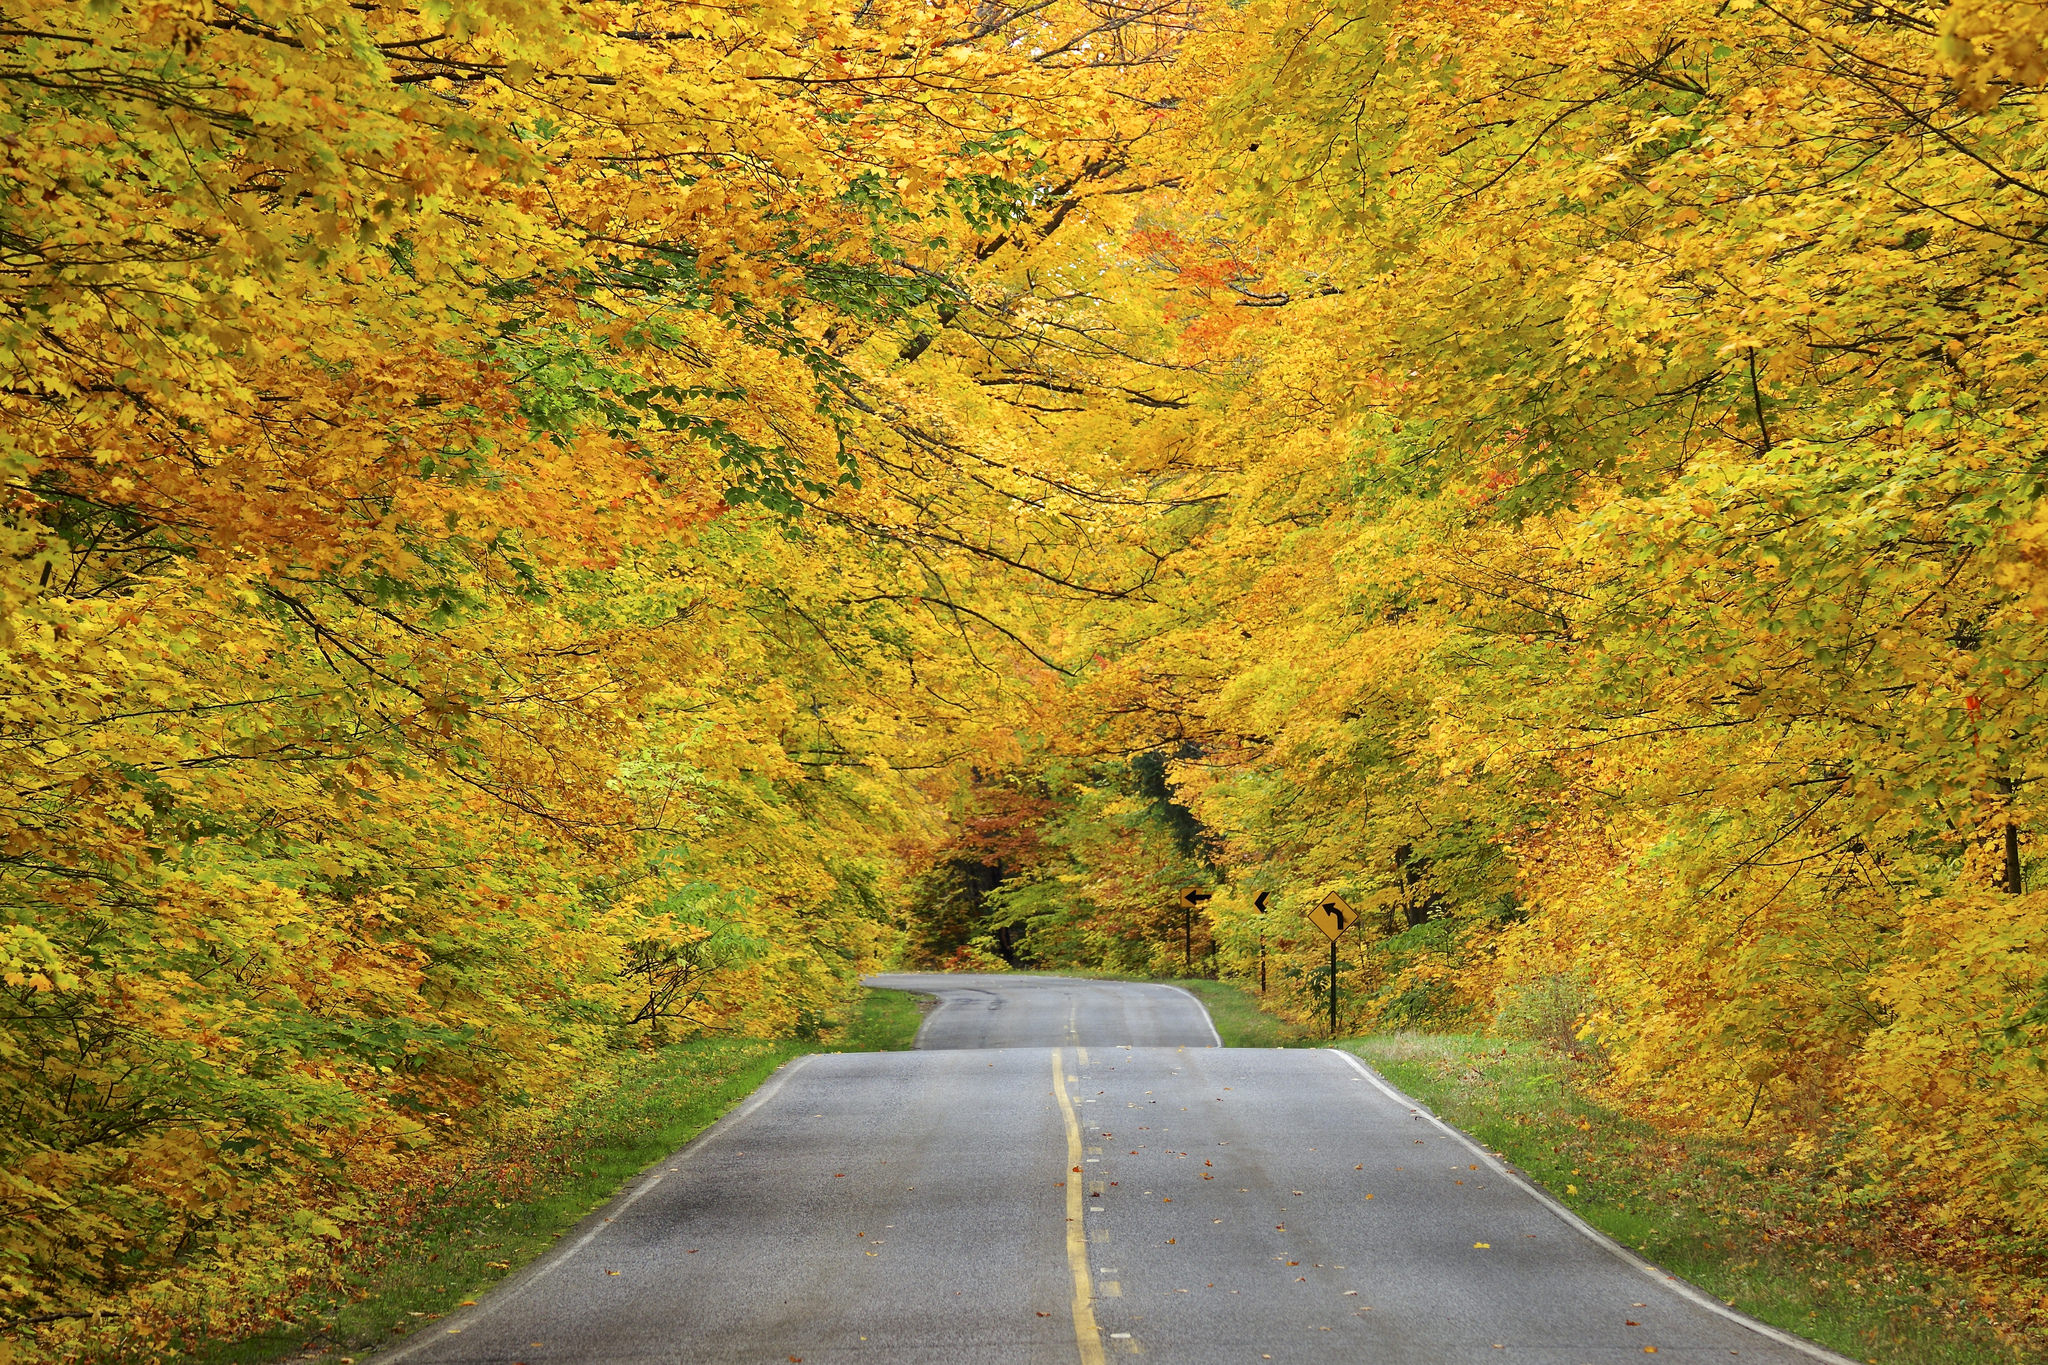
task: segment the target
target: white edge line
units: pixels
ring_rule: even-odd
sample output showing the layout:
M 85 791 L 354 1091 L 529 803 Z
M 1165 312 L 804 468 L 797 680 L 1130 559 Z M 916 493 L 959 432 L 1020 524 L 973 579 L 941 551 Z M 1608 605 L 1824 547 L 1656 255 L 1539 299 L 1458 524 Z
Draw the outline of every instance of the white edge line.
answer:
M 903 987 L 887 987 L 933 1001 L 931 1008 L 923 1012 L 919 1028 L 914 1034 L 910 1050 L 923 1050 L 924 1035 L 929 1031 L 936 1018 L 954 1002 L 938 989 L 924 990 L 913 990 Z
M 923 1038 L 938 1014 L 958 1001 L 950 998 L 943 987 L 924 989 L 898 985 L 888 986 L 871 984 L 891 976 L 924 975 L 928 973 L 880 973 L 861 979 L 861 984 L 870 989 L 888 989 L 933 1000 L 933 1007 L 923 1015 L 919 1028 L 914 1035 L 910 1050 L 922 1050 Z
M 914 1033 L 910 1050 L 922 1050 L 922 1040 L 933 1019 L 944 1007 L 944 999 L 933 993 L 930 997 L 934 1002 L 931 1009 L 923 1012 L 918 1030 Z
M 1836 1365 L 1862 1365 L 1857 1361 L 1743 1313 L 1720 1299 L 1644 1259 L 1587 1222 L 1541 1188 L 1499 1162 L 1494 1155 L 1463 1132 L 1443 1121 L 1419 1102 L 1394 1088 L 1360 1059 L 1343 1049 L 1327 1049 L 1345 1061 L 1386 1096 L 1427 1120 L 1481 1159 L 1496 1175 L 1520 1187 L 1570 1227 L 1635 1270 L 1696 1305 L 1814 1359 Z
M 650 1164 L 650 1168 L 661 1167 L 622 1196 L 616 1196 L 584 1217 L 591 1227 L 571 1244 L 556 1247 L 487 1291 L 485 1299 L 468 1314 L 450 1314 L 436 1321 L 436 1326 L 459 1316 L 459 1328 L 430 1333 L 422 1329 L 391 1352 L 373 1352 L 366 1360 L 381 1365 L 395 1365 L 434 1342 L 484 1321 L 498 1305 L 554 1271 L 588 1245 L 617 1217 L 654 1188 L 676 1163 L 690 1159 L 773 1095 L 784 1082 L 817 1054 L 807 1054 L 781 1066 L 743 1102 L 707 1126 L 676 1151 Z
M 1160 983 L 1166 989 L 1182 995 L 1194 1004 L 1212 1035 L 1214 1041 L 1213 1046 L 1220 1048 L 1224 1046 L 1223 1042 L 1205 1005 L 1191 992 L 1183 988 Z

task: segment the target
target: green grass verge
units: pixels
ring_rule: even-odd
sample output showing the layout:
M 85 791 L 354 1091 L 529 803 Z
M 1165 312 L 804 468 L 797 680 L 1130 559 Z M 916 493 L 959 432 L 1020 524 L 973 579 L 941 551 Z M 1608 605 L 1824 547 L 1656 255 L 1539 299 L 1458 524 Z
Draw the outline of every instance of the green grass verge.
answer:
M 230 1343 L 202 1345 L 183 1359 L 202 1365 L 293 1359 L 308 1362 L 353 1359 L 419 1330 L 531 1261 L 639 1171 L 684 1145 L 760 1086 L 774 1070 L 797 1056 L 815 1052 L 904 1050 L 912 1046 L 925 998 L 894 990 L 867 990 L 853 1002 L 845 1017 L 816 1041 L 704 1039 L 669 1047 L 629 1062 L 615 1085 L 583 1098 L 517 1151 L 472 1174 L 408 1192 L 409 1216 L 366 1232 L 354 1247 L 341 1291 L 313 1289 L 291 1307 L 292 1325 Z
M 890 1051 L 911 1049 L 916 1034 L 934 1000 L 930 997 L 897 990 L 866 989 L 854 1004 L 842 1032 L 824 1047 L 827 1051 Z
M 1859 1359 L 1890 1365 L 1989 1365 L 2048 1358 L 2048 1340 L 1999 1326 L 1994 1287 L 1970 1283 L 1888 1241 L 1879 1214 L 1859 1214 L 1831 1196 L 1825 1171 L 1798 1170 L 1759 1159 L 1755 1152 L 1706 1139 L 1674 1139 L 1597 1102 L 1581 1089 L 1576 1064 L 1541 1045 L 1467 1036 L 1398 1034 L 1349 1040 L 1341 1044 L 1443 1118 L 1510 1160 L 1596 1228 L 1753 1316 Z M 2007 1293 L 2038 1296 L 2041 1285 L 2005 1285 Z

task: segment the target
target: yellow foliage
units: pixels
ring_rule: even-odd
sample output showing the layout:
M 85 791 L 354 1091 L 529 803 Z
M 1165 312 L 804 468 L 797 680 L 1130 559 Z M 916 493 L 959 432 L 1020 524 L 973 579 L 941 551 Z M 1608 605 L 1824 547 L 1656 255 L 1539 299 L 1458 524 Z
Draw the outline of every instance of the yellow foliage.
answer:
M 959 406 L 893 371 L 969 297 L 961 272 L 1005 246 L 1044 186 L 1097 185 L 1100 153 L 1144 125 L 1113 92 L 1160 45 L 1160 30 L 1058 5 L 996 20 L 970 4 L 569 7 L 491 0 L 425 7 L 273 1 L 7 4 L 0 413 L 0 985 L 10 1005 L 0 1049 L 0 1316 L 50 1351 L 245 1331 L 265 1293 L 422 1149 L 461 1149 L 580 1084 L 601 1084 L 620 1051 L 699 1031 L 801 1033 L 894 948 L 895 842 L 927 835 L 941 794 L 912 785 L 981 745 L 995 701 L 1041 664 L 997 603 L 1060 572 L 1009 509 L 1056 488 L 1011 423 L 964 428 Z

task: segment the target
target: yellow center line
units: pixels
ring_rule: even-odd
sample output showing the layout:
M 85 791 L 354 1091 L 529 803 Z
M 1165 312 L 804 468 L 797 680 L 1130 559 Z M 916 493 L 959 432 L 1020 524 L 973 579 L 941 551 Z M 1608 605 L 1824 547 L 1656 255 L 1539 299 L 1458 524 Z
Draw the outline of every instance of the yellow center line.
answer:
M 1092 1282 L 1083 1219 L 1083 1177 L 1077 1173 L 1083 1166 L 1083 1141 L 1075 1108 L 1067 1092 L 1061 1051 L 1052 1050 L 1053 1087 L 1064 1119 L 1067 1140 L 1069 1173 L 1066 1179 L 1066 1247 L 1073 1278 L 1073 1319 L 1081 1365 L 1103 1365 L 1105 1357 L 1092 1306 Z

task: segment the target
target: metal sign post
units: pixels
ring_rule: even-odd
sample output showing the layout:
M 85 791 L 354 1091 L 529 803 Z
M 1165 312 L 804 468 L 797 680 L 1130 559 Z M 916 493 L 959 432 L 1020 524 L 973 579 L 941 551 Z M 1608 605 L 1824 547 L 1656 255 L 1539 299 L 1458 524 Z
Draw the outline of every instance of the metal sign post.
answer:
M 1262 996 L 1267 992 L 1266 949 L 1264 923 L 1263 918 L 1260 923 L 1259 938 L 1259 968 L 1260 992 Z M 1270 892 L 1262 889 L 1255 898 L 1254 907 L 1257 913 L 1262 916 L 1266 914 Z
M 1308 917 L 1330 940 L 1329 1011 L 1330 1036 L 1334 1039 L 1338 1025 L 1337 977 L 1338 969 L 1338 940 L 1356 921 L 1356 914 L 1339 895 L 1332 893 L 1308 912 Z
M 1212 893 L 1206 889 L 1191 886 L 1183 889 L 1180 897 L 1184 910 L 1184 973 L 1191 973 L 1191 940 L 1192 918 L 1194 911 L 1212 898 Z

